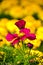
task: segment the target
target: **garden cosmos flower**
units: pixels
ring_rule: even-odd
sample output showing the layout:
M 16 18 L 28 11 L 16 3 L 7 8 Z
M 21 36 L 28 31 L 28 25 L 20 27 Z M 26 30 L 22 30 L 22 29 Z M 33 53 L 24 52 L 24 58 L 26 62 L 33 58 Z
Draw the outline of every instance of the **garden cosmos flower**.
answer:
M 30 33 L 30 29 L 25 28 L 25 25 L 26 24 L 24 20 L 21 20 L 17 22 L 15 24 L 21 30 L 19 31 L 20 33 L 24 33 L 24 35 L 23 36 L 20 36 L 18 34 L 10 34 L 9 32 L 8 35 L 6 36 L 6 38 L 8 41 L 12 41 L 13 40 L 12 44 L 14 46 L 16 43 L 19 43 L 21 41 L 25 40 L 27 37 L 28 39 L 33 40 L 36 39 L 36 37 L 35 34 L 32 33 Z M 14 40 L 13 39 L 14 39 Z

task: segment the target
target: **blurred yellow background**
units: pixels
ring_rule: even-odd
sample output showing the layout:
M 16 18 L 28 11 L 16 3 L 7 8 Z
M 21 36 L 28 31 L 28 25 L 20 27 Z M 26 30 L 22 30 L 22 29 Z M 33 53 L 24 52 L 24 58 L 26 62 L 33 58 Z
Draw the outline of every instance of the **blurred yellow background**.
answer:
M 32 41 L 28 41 L 33 43 L 31 44 L 34 44 L 35 49 L 36 48 L 40 46 L 41 45 L 41 41 L 43 41 L 43 0 L 0 0 L 0 40 L 2 39 L 3 41 L 1 41 L 0 42 L 0 46 L 1 46 L 5 43 L 9 45 L 10 43 L 7 41 L 5 41 L 3 40 L 6 40 L 5 37 L 6 36 L 8 32 L 13 33 L 14 33 L 14 29 L 16 32 L 17 33 L 19 34 L 18 30 L 19 32 L 19 29 L 18 28 L 14 26 L 14 23 L 18 21 L 20 19 L 22 19 L 26 21 L 26 26 L 24 26 L 30 29 L 32 33 L 35 33 L 37 38 L 36 39 L 36 40 Z M 26 40 L 25 41 L 26 43 Z M 38 43 L 38 44 L 37 45 L 37 43 Z

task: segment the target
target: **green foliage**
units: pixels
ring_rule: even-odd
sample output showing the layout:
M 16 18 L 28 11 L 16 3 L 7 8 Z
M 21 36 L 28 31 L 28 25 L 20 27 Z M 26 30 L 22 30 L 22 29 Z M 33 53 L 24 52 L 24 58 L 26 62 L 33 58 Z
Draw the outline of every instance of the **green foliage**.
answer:
M 43 52 L 43 42 L 42 40 L 40 47 L 39 47 L 36 49 L 42 52 Z
M 0 4 L 2 1 L 4 0 L 0 0 Z
M 7 14 L 2 13 L 1 15 L 0 13 L 0 19 L 4 18 L 8 18 L 10 20 L 15 19 L 13 17 Z
M 2 56 L 0 53 L 0 55 L 2 58 L 0 60 L 0 65 L 7 65 L 5 64 L 10 65 L 31 65 L 29 61 L 32 59 L 35 59 L 36 57 L 36 55 L 32 55 L 29 53 L 25 53 L 25 50 L 29 48 L 27 46 L 26 48 L 24 44 L 23 47 L 22 47 L 19 49 L 15 49 L 14 47 L 10 46 L 3 45 L 5 46 L 1 47 L 0 48 L 0 52 L 4 52 L 4 54 Z M 26 56 L 27 54 L 27 58 Z M 34 61 L 34 63 L 35 63 L 35 62 Z
M 39 20 L 39 17 L 37 13 L 34 13 L 32 16 L 37 20 Z
M 38 65 L 40 63 L 37 61 L 33 62 L 31 62 L 30 65 Z

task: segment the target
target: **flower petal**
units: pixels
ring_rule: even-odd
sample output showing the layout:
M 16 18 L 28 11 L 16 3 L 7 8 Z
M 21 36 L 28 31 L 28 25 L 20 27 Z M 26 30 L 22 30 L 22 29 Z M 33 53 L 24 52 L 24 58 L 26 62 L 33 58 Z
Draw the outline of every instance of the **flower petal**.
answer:
M 13 46 L 19 42 L 19 41 L 20 40 L 16 39 L 12 42 L 12 46 Z
M 21 29 L 25 27 L 25 23 L 27 23 L 23 20 L 20 20 L 14 24 Z
M 13 34 L 14 38 L 18 37 L 18 34 Z
M 19 37 L 17 36 L 19 35 L 15 34 L 8 33 L 6 37 L 6 38 L 8 41 L 12 41 L 13 39 Z
M 36 35 L 32 33 L 30 34 L 29 35 L 28 33 L 27 38 L 31 40 L 35 40 L 36 39 Z
M 26 36 L 25 35 L 21 37 L 20 40 L 22 40 L 22 41 L 26 39 Z
M 21 33 L 24 32 L 22 33 L 29 34 L 30 30 L 31 29 L 24 28 L 20 30 Z
M 15 38 L 14 37 L 11 33 L 8 33 L 6 37 L 6 39 L 9 41 L 11 41 Z

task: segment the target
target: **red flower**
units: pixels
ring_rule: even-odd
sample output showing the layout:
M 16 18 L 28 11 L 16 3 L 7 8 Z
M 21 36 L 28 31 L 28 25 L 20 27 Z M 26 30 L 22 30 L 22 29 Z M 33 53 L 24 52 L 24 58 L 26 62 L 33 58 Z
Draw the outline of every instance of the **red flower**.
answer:
M 22 41 L 26 39 L 26 36 L 25 35 L 21 37 L 20 40 L 22 40 Z
M 11 33 L 8 33 L 7 35 L 6 38 L 8 41 L 12 41 L 12 45 L 13 45 L 19 42 L 19 41 L 22 41 L 25 40 L 27 37 L 28 39 L 33 40 L 36 39 L 36 35 L 32 33 L 30 33 L 30 29 L 27 28 L 24 28 L 25 27 L 25 23 L 27 23 L 24 20 L 20 20 L 14 24 L 15 24 L 17 27 L 20 28 L 20 31 L 19 31 L 20 33 L 24 33 L 24 35 L 20 37 L 20 36 L 18 36 L 18 34 L 11 34 Z M 12 40 L 13 40 L 13 41 Z
M 25 27 L 25 23 L 27 23 L 23 20 L 19 20 L 19 21 L 15 23 L 16 26 L 21 29 Z
M 13 39 L 19 37 L 17 36 L 19 35 L 15 34 L 8 33 L 6 37 L 6 38 L 8 41 L 12 41 Z
M 36 39 L 36 35 L 32 33 L 30 34 L 29 35 L 28 33 L 27 38 L 31 40 L 35 40 Z
M 13 46 L 19 42 L 19 39 L 16 39 L 11 43 L 12 45 Z
M 21 34 L 22 32 L 25 33 L 25 37 L 31 40 L 32 40 L 36 39 L 36 35 L 32 33 L 30 33 L 30 29 L 24 28 L 25 29 L 21 29 L 20 32 Z
M 24 28 L 20 30 L 21 34 L 23 31 L 23 33 L 28 34 L 30 33 L 30 29 Z

